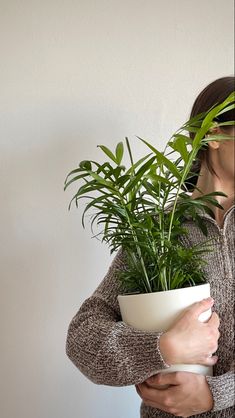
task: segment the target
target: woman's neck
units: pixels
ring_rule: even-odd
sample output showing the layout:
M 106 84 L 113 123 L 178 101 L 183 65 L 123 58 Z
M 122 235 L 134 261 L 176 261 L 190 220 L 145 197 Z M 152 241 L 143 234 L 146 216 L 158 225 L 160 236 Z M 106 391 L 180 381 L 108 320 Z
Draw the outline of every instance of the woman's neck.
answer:
M 223 225 L 223 221 L 225 212 L 227 212 L 234 203 L 234 179 L 223 179 L 210 172 L 206 166 L 202 165 L 197 183 L 197 188 L 201 191 L 199 192 L 196 188 L 192 194 L 193 199 L 202 195 L 207 194 L 217 191 L 223 192 L 228 197 L 220 196 L 215 196 L 216 200 L 223 206 L 223 210 L 212 205 L 211 208 L 214 213 L 216 222 L 221 226 Z

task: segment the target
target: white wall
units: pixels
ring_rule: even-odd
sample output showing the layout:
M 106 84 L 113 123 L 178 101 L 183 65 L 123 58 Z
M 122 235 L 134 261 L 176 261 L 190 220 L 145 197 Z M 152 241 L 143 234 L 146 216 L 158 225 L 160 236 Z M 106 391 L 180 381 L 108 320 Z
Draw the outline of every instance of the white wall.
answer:
M 133 135 L 145 136 L 159 145 L 186 119 L 195 96 L 207 83 L 218 77 L 231 74 L 233 70 L 233 0 L 207 0 L 57 0 L 0 0 L 0 177 L 1 181 L 0 194 L 1 209 L 0 224 L 1 237 L 0 250 L 1 279 L 0 304 L 1 349 L 0 363 L 0 417 L 5 418 L 133 418 L 138 417 L 139 401 L 133 388 L 111 388 L 93 385 L 75 369 L 66 357 L 64 347 L 68 323 L 84 299 L 92 292 L 107 270 L 110 260 L 108 249 L 91 239 L 89 230 L 84 232 L 80 225 L 80 213 L 74 209 L 68 214 L 67 208 L 71 193 L 63 193 L 63 181 L 68 171 L 84 158 L 94 158 L 99 155 L 95 144 L 102 143 L 112 146 L 126 135 L 132 138 L 137 156 L 142 150 Z

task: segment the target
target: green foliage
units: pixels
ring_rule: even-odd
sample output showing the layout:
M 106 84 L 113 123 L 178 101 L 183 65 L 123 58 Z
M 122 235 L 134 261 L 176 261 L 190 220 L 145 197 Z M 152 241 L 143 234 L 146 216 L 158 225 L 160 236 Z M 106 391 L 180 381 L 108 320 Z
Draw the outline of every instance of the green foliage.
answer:
M 127 137 L 124 142 L 118 143 L 114 152 L 102 144 L 98 146 L 107 158 L 103 163 L 87 160 L 81 162 L 77 168 L 69 173 L 65 181 L 65 188 L 74 183 L 78 183 L 79 187 L 72 199 L 69 208 L 74 201 L 78 208 L 80 199 L 84 198 L 89 199 L 82 214 L 82 225 L 85 226 L 85 216 L 87 212 L 91 213 L 90 223 L 92 228 L 94 223 L 102 226 L 102 241 L 109 245 L 111 253 L 122 247 L 126 256 L 127 264 L 126 270 L 120 273 L 120 278 L 124 292 L 133 293 L 138 292 L 142 293 L 173 289 L 198 284 L 206 281 L 203 273 L 204 255 L 212 249 L 210 244 L 207 240 L 199 246 L 185 248 L 180 239 L 188 233 L 182 224 L 186 216 L 190 216 L 206 236 L 207 234 L 206 226 L 201 216 L 203 212 L 213 215 L 212 206 L 221 207 L 215 198 L 223 192 L 216 192 L 193 199 L 184 190 L 184 183 L 192 174 L 190 170 L 199 150 L 207 145 L 210 139 L 205 134 L 215 126 L 214 119 L 221 114 L 234 106 L 234 93 L 223 102 L 204 114 L 198 115 L 184 124 L 171 138 L 163 152 L 158 150 L 146 140 L 139 138 L 146 146 L 150 152 L 134 163 L 131 147 Z M 126 168 L 123 164 L 125 148 L 129 156 L 130 165 Z M 222 140 L 229 139 L 226 135 L 213 136 L 214 140 Z M 193 142 L 188 134 L 194 131 L 195 137 Z

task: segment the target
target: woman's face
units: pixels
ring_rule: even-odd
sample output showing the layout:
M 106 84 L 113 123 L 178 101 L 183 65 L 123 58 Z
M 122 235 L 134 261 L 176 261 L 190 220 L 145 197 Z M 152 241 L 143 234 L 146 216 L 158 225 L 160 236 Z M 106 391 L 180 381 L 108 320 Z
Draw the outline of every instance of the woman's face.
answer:
M 210 150 L 211 154 L 212 165 L 215 171 L 218 175 L 222 181 L 234 182 L 235 172 L 235 161 L 234 163 L 235 157 L 234 139 L 235 133 L 235 126 L 225 132 L 232 138 L 218 143 L 211 144 Z M 219 134 L 224 133 L 223 131 Z
M 223 170 L 226 176 L 228 176 L 228 179 L 234 181 L 235 169 L 235 165 L 234 158 L 235 160 L 234 149 L 235 151 L 234 145 L 235 127 L 234 127 L 229 130 L 228 134 L 230 135 L 231 139 L 225 141 L 221 143 L 220 148 L 220 154 L 219 152 L 220 157 L 220 161 L 223 168 Z

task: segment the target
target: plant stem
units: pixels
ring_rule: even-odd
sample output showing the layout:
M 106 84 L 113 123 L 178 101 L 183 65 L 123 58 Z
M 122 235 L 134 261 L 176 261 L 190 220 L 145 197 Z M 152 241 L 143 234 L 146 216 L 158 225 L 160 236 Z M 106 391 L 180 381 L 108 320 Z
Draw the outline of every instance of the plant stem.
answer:
M 122 203 L 122 205 L 124 209 L 125 210 L 129 225 L 136 247 L 137 253 L 139 257 L 140 261 L 143 271 L 145 279 L 147 289 L 150 294 L 152 291 L 147 272 L 143 258 L 140 247 L 139 246 L 138 239 L 135 234 L 133 226 L 129 217 L 128 211 L 126 210 L 126 206 L 124 201 L 123 200 L 122 195 L 120 195 L 120 199 Z
M 139 257 L 142 268 L 144 274 L 146 287 L 149 293 L 153 292 L 152 291 L 152 290 L 147 272 L 143 258 L 140 247 L 139 248 L 138 238 L 136 237 L 134 229 L 130 219 L 129 214 L 127 209 L 128 205 L 127 204 L 123 199 L 123 197 L 121 193 L 117 189 L 121 203 L 121 204 L 126 214 L 127 219 L 128 221 L 132 236 L 136 246 L 137 253 Z M 126 143 L 131 163 L 132 168 L 134 164 L 134 163 L 129 142 L 127 136 L 126 139 Z M 135 175 L 134 169 L 133 169 L 131 177 Z
M 168 239 L 170 242 L 171 237 L 172 227 L 175 214 L 176 206 L 178 202 L 179 196 L 179 194 L 182 188 L 182 186 L 186 179 L 190 170 L 192 164 L 201 146 L 199 146 L 193 147 L 193 145 L 192 145 L 192 149 L 190 155 L 189 153 L 189 158 L 187 164 L 186 164 L 182 174 L 181 180 L 180 180 L 177 191 L 175 197 L 173 208 L 171 214 L 169 230 L 168 235 Z

